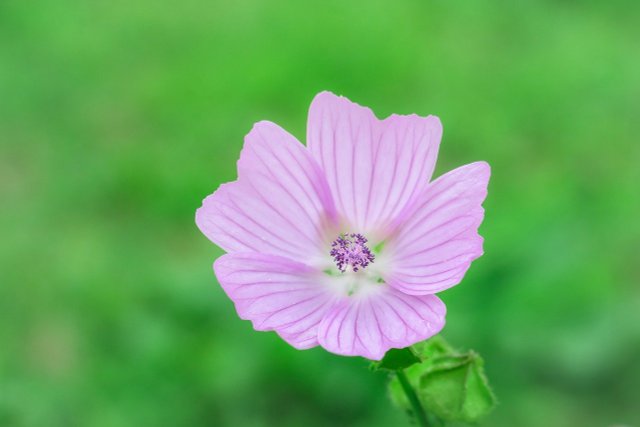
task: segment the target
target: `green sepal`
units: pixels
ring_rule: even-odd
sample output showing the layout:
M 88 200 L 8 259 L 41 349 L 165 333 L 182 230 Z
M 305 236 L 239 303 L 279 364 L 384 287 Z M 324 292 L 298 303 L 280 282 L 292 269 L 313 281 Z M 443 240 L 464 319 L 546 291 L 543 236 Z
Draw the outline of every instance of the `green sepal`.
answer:
M 461 355 L 453 356 L 441 356 L 434 360 L 429 368 L 421 376 L 417 388 L 417 392 L 425 408 L 443 420 L 456 421 L 475 422 L 487 415 L 494 408 L 496 401 L 495 397 L 489 386 L 483 368 L 483 359 L 472 351 Z
M 462 415 L 464 420 L 473 422 L 482 418 L 489 414 L 495 408 L 497 401 L 495 394 L 489 385 L 488 380 L 484 371 L 484 361 L 480 356 L 476 355 L 477 357 L 467 378 L 467 398 L 463 406 Z
M 439 356 L 455 354 L 455 350 L 438 334 L 430 339 L 416 343 L 411 347 L 414 351 L 421 359 L 426 360 Z
M 417 356 L 413 349 L 410 347 L 400 349 L 390 349 L 385 355 L 381 361 L 372 363 L 371 368 L 375 370 L 379 370 L 381 369 L 394 371 L 408 368 L 410 366 L 421 362 L 421 358 Z

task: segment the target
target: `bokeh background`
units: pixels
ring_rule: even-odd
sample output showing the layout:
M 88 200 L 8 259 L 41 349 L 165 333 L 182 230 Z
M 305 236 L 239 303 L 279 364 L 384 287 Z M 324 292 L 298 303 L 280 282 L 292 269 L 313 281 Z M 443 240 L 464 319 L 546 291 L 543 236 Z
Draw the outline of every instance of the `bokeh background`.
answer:
M 501 405 L 482 425 L 504 427 L 640 425 L 640 44 L 640 1 L 524 1 L 520 2 L 374 1 L 273 2 L 256 0 L 159 2 L 154 0 L 75 2 L 62 0 L 22 1 L 4 0 L 0 10 L 0 427 L 219 426 L 223 427 L 320 426 L 404 426 L 408 420 L 387 401 L 384 375 L 369 372 L 364 359 L 336 357 L 320 349 L 298 352 L 271 333 L 255 333 L 248 322 L 239 320 L 210 269 L 220 251 L 194 227 L 194 210 L 220 183 L 232 180 L 244 136 L 258 119 L 273 120 L 304 140 L 308 104 L 318 91 L 331 90 L 373 108 L 380 118 L 395 112 L 440 115 L 445 131 L 436 174 L 471 161 L 486 160 L 494 167 L 483 227 L 486 254 L 473 265 L 462 284 L 441 294 L 450 309 L 444 336 L 458 347 L 479 350 Z

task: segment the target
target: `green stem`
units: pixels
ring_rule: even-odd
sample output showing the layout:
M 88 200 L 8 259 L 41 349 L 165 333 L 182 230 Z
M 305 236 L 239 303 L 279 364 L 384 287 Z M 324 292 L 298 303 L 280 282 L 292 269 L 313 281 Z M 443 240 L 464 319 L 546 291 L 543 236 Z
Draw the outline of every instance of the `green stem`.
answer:
M 418 421 L 418 424 L 422 427 L 429 427 L 431 426 L 428 419 L 424 409 L 421 404 L 417 396 L 406 375 L 403 370 L 397 370 L 396 374 L 399 381 L 407 398 L 411 404 L 414 415 Z

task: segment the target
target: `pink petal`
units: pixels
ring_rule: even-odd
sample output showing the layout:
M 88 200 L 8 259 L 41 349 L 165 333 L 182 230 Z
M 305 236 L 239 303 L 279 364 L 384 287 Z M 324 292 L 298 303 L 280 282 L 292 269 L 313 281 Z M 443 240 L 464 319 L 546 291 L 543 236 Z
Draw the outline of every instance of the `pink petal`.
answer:
M 415 295 L 423 295 L 435 293 L 453 286 L 460 282 L 473 260 L 483 254 L 483 239 L 477 232 L 484 216 L 484 210 L 481 205 L 487 195 L 487 187 L 490 175 L 490 166 L 484 162 L 477 162 L 458 168 L 435 180 L 410 209 L 405 222 L 401 224 L 394 238 L 389 242 L 388 249 L 393 255 L 393 267 L 385 279 L 390 285 L 408 294 Z
M 380 360 L 390 348 L 403 348 L 429 338 L 439 332 L 444 327 L 446 308 L 444 303 L 435 295 L 417 296 L 407 295 L 390 287 L 386 287 L 375 293 L 342 300 L 330 310 L 320 324 L 318 334 L 318 341 L 322 347 L 336 354 L 351 356 L 360 356 L 374 360 Z
M 318 325 L 335 301 L 335 297 L 320 284 L 315 270 L 305 265 L 277 256 L 252 253 L 248 254 L 228 254 L 218 258 L 214 264 L 215 273 L 221 285 L 229 297 L 233 300 L 240 318 L 251 321 L 255 329 L 261 331 L 275 330 L 280 336 L 293 346 L 300 349 L 316 346 Z
M 386 225 L 414 198 L 427 186 L 434 168 L 442 131 L 439 119 L 433 115 L 425 118 L 415 115 L 405 116 L 393 115 L 382 121 L 378 120 L 371 110 L 328 92 L 323 92 L 316 96 L 310 107 L 307 132 L 307 145 L 325 173 L 338 210 L 345 218 L 354 231 L 363 233 Z
M 213 194 L 205 199 L 202 207 L 196 212 L 196 223 L 207 237 L 228 252 L 258 252 L 284 256 L 304 261 L 318 255 L 326 238 L 324 224 L 334 222 L 336 214 L 326 181 L 318 166 L 304 147 L 295 138 L 273 123 L 259 122 L 247 136 L 238 166 L 239 174 L 238 181 L 223 185 Z

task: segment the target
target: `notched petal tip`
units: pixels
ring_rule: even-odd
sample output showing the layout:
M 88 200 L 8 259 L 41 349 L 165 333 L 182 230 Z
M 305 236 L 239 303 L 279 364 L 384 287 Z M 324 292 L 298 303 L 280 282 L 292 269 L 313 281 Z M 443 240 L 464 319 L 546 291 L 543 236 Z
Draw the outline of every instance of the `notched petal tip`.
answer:
M 469 164 L 466 166 L 470 167 L 469 173 L 477 173 L 480 177 L 484 177 L 489 178 L 491 174 L 491 167 L 488 162 L 484 161 L 477 161 Z
M 345 100 L 351 102 L 351 101 L 344 96 L 343 95 L 339 95 L 327 90 L 324 90 L 315 95 L 312 101 L 312 104 L 319 101 L 328 102 L 334 101 Z
M 415 113 L 407 114 L 398 114 L 394 113 L 383 119 L 381 121 L 387 125 L 392 124 L 399 123 L 418 124 L 423 125 L 435 131 L 438 131 L 441 135 L 443 127 L 442 123 L 439 117 L 431 114 L 426 116 L 422 116 Z
M 284 147 L 299 146 L 298 149 L 305 147 L 294 136 L 275 123 L 267 120 L 263 120 L 255 123 L 249 132 L 245 135 L 244 142 L 237 165 L 239 176 L 250 175 L 251 171 L 264 168 L 259 159 L 271 158 L 278 155 L 279 150 L 283 150 Z
M 360 109 L 367 112 L 377 121 L 383 124 L 399 121 L 420 122 L 442 133 L 442 123 L 439 117 L 431 114 L 424 116 L 415 113 L 407 114 L 401 114 L 393 113 L 386 117 L 382 118 L 378 117 L 373 110 L 369 107 L 356 102 L 345 96 L 336 94 L 330 91 L 325 90 L 315 95 L 311 103 L 311 110 L 315 107 L 350 108 Z
M 312 100 L 309 111 L 310 120 L 314 115 L 314 113 L 323 111 L 325 109 L 337 115 L 349 115 L 349 111 L 359 111 L 366 116 L 377 119 L 371 108 L 362 105 L 357 103 L 342 95 L 337 95 L 329 91 L 322 91 L 315 96 Z
M 256 136 L 258 141 L 262 140 L 271 136 L 275 136 L 277 140 L 280 139 L 282 133 L 288 137 L 295 138 L 284 129 L 277 124 L 271 121 L 265 120 L 261 120 L 254 123 L 252 127 L 249 132 L 245 135 L 244 140 L 245 147 L 249 143 L 256 142 Z
M 196 209 L 195 216 L 195 223 L 199 230 L 211 241 L 217 245 L 222 246 L 217 236 L 217 222 L 215 219 L 223 205 L 225 204 L 228 198 L 227 192 L 236 181 L 221 184 L 214 192 L 203 199 L 200 207 Z
M 224 254 L 217 258 L 212 265 L 213 270 L 216 278 L 220 281 L 227 276 L 231 270 L 229 265 L 230 259 L 230 254 Z

